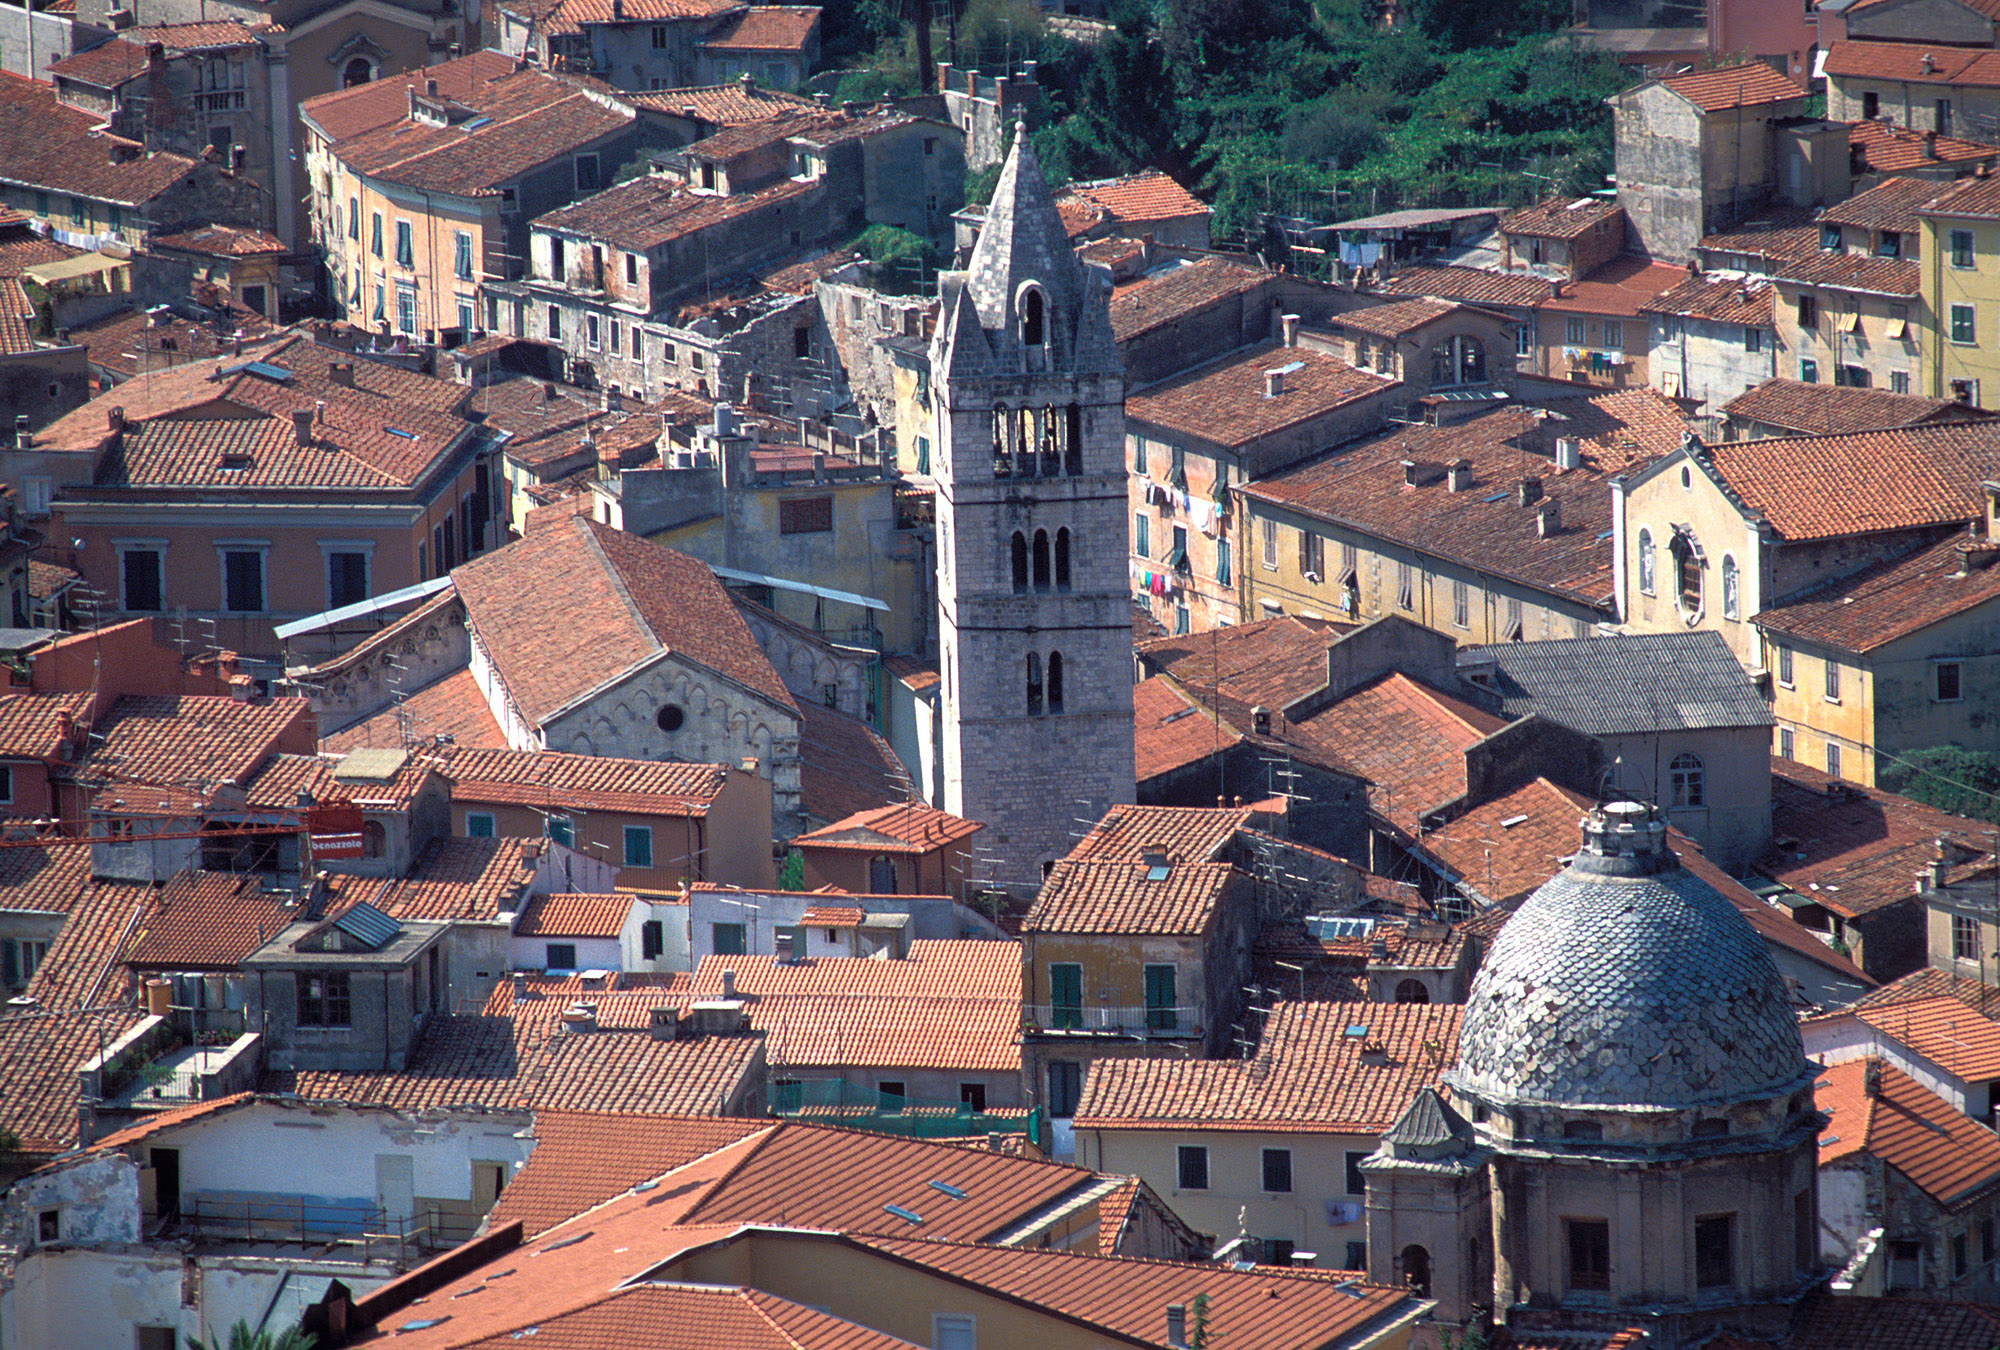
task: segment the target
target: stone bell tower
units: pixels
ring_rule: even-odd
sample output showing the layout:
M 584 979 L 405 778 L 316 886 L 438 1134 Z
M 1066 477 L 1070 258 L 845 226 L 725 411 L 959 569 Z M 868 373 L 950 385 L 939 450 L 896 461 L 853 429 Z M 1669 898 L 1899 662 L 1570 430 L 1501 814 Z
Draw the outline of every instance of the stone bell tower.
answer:
M 1134 800 L 1131 649 L 1122 368 L 1109 320 L 1110 275 L 1076 259 L 1024 131 L 1018 126 L 967 271 L 941 275 L 941 318 L 932 350 L 942 723 L 942 807 L 989 825 L 982 846 L 998 856 L 991 880 L 1021 893 L 1038 887 L 1045 864 L 1067 853 L 1077 820 L 1095 821 L 1110 805 Z

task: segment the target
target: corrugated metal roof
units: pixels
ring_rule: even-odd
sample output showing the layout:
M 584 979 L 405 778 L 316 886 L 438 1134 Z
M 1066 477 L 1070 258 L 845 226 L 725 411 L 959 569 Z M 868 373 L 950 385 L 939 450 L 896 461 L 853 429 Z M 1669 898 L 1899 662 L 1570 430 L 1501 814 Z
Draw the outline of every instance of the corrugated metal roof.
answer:
M 1505 644 L 1469 649 L 1460 655 L 1463 664 L 1493 663 L 1502 709 L 1509 718 L 1533 714 L 1592 736 L 1636 734 L 1656 731 L 1771 726 L 1772 714 L 1719 634 L 1704 632 L 1635 634 Z

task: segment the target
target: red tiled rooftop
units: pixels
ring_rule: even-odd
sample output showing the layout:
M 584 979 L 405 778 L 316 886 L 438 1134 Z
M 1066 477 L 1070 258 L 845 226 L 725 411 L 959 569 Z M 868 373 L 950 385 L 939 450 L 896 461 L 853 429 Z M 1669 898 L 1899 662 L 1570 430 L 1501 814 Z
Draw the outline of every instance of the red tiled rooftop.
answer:
M 1622 209 L 1613 203 L 1590 198 L 1554 199 L 1504 215 L 1497 226 L 1504 235 L 1567 240 L 1582 237 L 1600 224 L 1621 214 Z
M 1766 517 L 1781 538 L 1793 542 L 1944 525 L 1978 518 L 1983 510 L 1976 488 L 2000 457 L 2000 428 L 1978 423 L 1958 423 L 1827 436 L 1721 443 L 1705 447 L 1708 462 L 1751 512 Z
M 1643 257 L 1625 256 L 1606 263 L 1578 281 L 1563 284 L 1536 308 L 1550 312 L 1592 314 L 1614 317 L 1637 317 L 1647 302 L 1670 291 L 1688 278 L 1685 268 L 1655 263 Z
M 602 894 L 556 893 L 532 898 L 521 913 L 514 930 L 516 937 L 556 937 L 614 939 L 619 936 L 635 902 L 633 895 L 619 893 Z
M 1889 1165 L 1941 1206 L 1958 1207 L 1977 1193 L 2000 1184 L 2000 1134 L 1970 1118 L 1888 1062 L 1858 1058 L 1828 1067 L 1816 1086 L 1817 1105 L 1833 1117 L 1819 1138 L 1820 1167 L 1863 1152 Z M 1877 1092 L 1870 1093 L 1867 1086 L 1871 1065 L 1878 1076 Z
M 1267 343 L 1225 357 L 1127 396 L 1127 421 L 1201 438 L 1224 448 L 1240 448 L 1261 437 L 1293 428 L 1363 399 L 1384 395 L 1401 387 L 1397 382 L 1316 350 Z M 1268 395 L 1266 372 L 1283 369 L 1281 393 Z M 1409 305 L 1428 306 L 1434 302 L 1413 300 Z
M 1112 859 L 1080 860 L 1074 858 L 1055 862 L 1023 922 L 1023 932 L 1046 933 L 1200 936 L 1208 931 L 1218 906 L 1229 892 L 1248 879 L 1226 863 L 1170 862 L 1161 876 L 1147 862 Z
M 1895 393 L 1880 389 L 1802 383 L 1794 380 L 1773 377 L 1724 404 L 1721 411 L 1735 421 L 1773 427 L 1800 434 L 1837 434 L 1915 425 L 1934 420 L 1956 420 L 1965 406 L 1946 399 Z
M 1984 539 L 1958 535 L 1912 553 L 1874 565 L 1853 576 L 1825 585 L 1790 603 L 1757 613 L 1752 620 L 1764 633 L 1851 653 L 1868 653 L 1945 620 L 1968 613 L 2000 599 L 2000 572 Z
M 1750 62 L 1667 78 L 1660 83 L 1705 111 L 1710 112 L 1804 99 L 1809 95 L 1800 86 L 1762 62 Z
M 859 812 L 792 840 L 794 847 L 846 849 L 872 852 L 930 852 L 977 834 L 984 826 L 915 801 L 894 804 Z
M 817 6 L 794 6 L 758 4 L 750 7 L 718 33 L 703 40 L 701 46 L 710 51 L 804 52 L 820 25 L 821 9 Z
M 392 707 L 322 738 L 321 745 L 325 751 L 340 753 L 364 747 L 400 747 L 403 743 L 403 731 L 398 712 L 409 719 L 410 734 L 421 742 L 447 735 L 460 750 L 506 750 L 507 742 L 471 670 L 467 667 L 435 681 L 404 698 L 399 709 Z
M 2000 87 L 2000 54 L 1986 48 L 1957 47 L 1914 41 L 1879 41 L 1840 38 L 1832 43 L 1825 56 L 1824 73 L 1830 78 L 1857 78 L 1923 84 L 1986 87 Z
M 1240 297 L 1271 284 L 1273 274 L 1218 257 L 1206 257 L 1143 277 L 1115 291 L 1109 312 L 1116 341 L 1124 343 L 1219 303 Z

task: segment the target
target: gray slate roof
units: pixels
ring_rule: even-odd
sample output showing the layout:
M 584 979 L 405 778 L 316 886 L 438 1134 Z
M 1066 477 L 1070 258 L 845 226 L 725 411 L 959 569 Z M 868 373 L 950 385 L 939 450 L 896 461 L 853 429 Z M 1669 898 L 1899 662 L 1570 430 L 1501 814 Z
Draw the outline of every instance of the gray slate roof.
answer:
M 1681 633 L 1613 635 L 1465 648 L 1458 654 L 1461 668 L 1489 662 L 1495 667 L 1500 711 L 1512 719 L 1532 713 L 1590 736 L 1611 736 L 1663 731 L 1773 726 L 1772 714 L 1721 636 L 1709 630 Z

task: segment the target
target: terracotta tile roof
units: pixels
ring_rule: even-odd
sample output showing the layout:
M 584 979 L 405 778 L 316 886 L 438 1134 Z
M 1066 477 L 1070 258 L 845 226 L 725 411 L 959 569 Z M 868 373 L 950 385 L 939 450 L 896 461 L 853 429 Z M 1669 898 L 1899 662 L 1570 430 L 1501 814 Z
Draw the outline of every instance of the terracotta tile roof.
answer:
M 1965 407 L 1952 400 L 1894 393 L 1885 390 L 1806 383 L 1773 377 L 1723 405 L 1722 412 L 1737 421 L 1775 427 L 1798 433 L 1838 434 L 1918 425 Z
M 1889 178 L 1872 188 L 1826 209 L 1819 217 L 1821 224 L 1913 234 L 1920 228 L 1919 210 L 1945 189 L 1932 180 L 1912 178 Z
M 35 338 L 37 319 L 35 308 L 18 278 L 0 278 L 0 353 L 19 354 L 34 350 L 37 345 Z
M 803 210 L 807 199 L 822 191 L 816 182 L 786 180 L 751 192 L 724 197 L 696 192 L 664 177 L 647 174 L 536 219 L 534 226 L 603 241 L 614 248 L 643 252 L 705 229 L 731 225 L 766 209 L 786 207 Z
M 1879 563 L 1853 576 L 1820 587 L 1803 598 L 1752 616 L 1762 631 L 1854 653 L 1867 653 L 1942 621 L 1989 604 L 2000 597 L 2000 570 L 1991 565 L 1963 567 L 1965 557 L 1986 547 L 1983 539 L 1956 536 L 1899 558 Z
M 539 469 L 574 458 L 581 460 L 589 475 L 595 476 L 599 457 L 607 450 L 618 453 L 622 467 L 631 452 L 651 449 L 661 432 L 661 411 L 709 416 L 710 403 L 671 397 L 660 405 L 626 401 L 618 411 L 607 411 L 586 391 L 512 374 L 478 389 L 471 403 L 487 425 L 511 433 L 503 452 L 515 463 Z
M 1112 806 L 1069 852 L 1070 861 L 1141 861 L 1146 853 L 1160 849 L 1187 863 L 1218 862 L 1239 834 L 1261 818 L 1253 807 L 1182 807 L 1124 804 Z
M 497 50 L 481 50 L 453 60 L 382 77 L 374 81 L 310 98 L 301 103 L 301 116 L 335 144 L 406 119 L 410 89 L 423 93 L 427 81 L 437 80 L 440 96 L 469 104 L 480 97 L 484 87 L 515 74 L 516 60 Z
M 451 575 L 470 622 L 519 711 L 533 726 L 665 650 L 734 681 L 782 708 L 796 707 L 725 591 L 705 563 L 582 517 L 572 517 L 458 567 Z
M 921 1350 L 912 1343 L 750 1287 L 692 1284 L 648 1285 L 610 1290 L 595 1303 L 553 1316 L 534 1313 L 531 1331 L 542 1350 L 594 1350 L 606 1346 L 644 1346 L 651 1350 Z M 450 1338 L 438 1344 L 462 1345 L 471 1350 L 514 1350 L 524 1332 L 514 1331 L 471 1342 Z
M 2000 54 L 1990 49 L 1944 46 L 1912 41 L 1872 41 L 1839 38 L 1827 50 L 1823 70 L 1829 78 L 1885 79 L 1900 82 L 1979 87 L 2000 87 Z
M 1627 256 L 1610 261 L 1576 282 L 1565 283 L 1535 308 L 1556 313 L 1594 314 L 1615 317 L 1637 317 L 1646 303 L 1672 289 L 1688 278 L 1685 268 L 1654 263 L 1643 257 Z
M 1241 490 L 1250 498 L 1421 549 L 1442 558 L 1587 604 L 1608 608 L 1612 598 L 1611 479 L 1678 447 L 1687 423 L 1677 406 L 1650 389 L 1545 402 L 1555 418 L 1526 407 L 1504 406 L 1444 427 L 1403 427 L 1250 483 Z M 1528 476 L 1540 477 L 1541 496 L 1558 504 L 1558 529 L 1544 536 L 1535 508 L 1519 504 L 1519 484 Z M 1557 437 L 1574 437 L 1581 446 L 1580 468 L 1557 473 L 1553 458 Z M 1456 459 L 1471 463 L 1472 486 L 1450 492 L 1443 467 Z M 1414 488 L 1407 486 L 1405 459 L 1434 470 L 1434 482 Z
M 1135 650 L 1147 669 L 1160 670 L 1190 689 L 1214 689 L 1247 707 L 1261 705 L 1276 711 L 1326 684 L 1328 647 L 1352 626 L 1290 615 L 1282 615 L 1194 635 L 1158 637 L 1135 642 Z
M 56 1154 L 76 1147 L 79 1139 L 78 1102 L 78 1069 L 101 1050 L 140 1023 L 141 1014 L 128 1008 L 96 1012 L 38 1010 L 0 1014 L 0 1078 L 8 1084 L 5 1096 L 0 1098 L 0 1126 L 19 1139 L 21 1151 L 32 1154 Z
M 49 65 L 48 72 L 52 79 L 88 84 L 100 89 L 114 89 L 148 70 L 149 64 L 144 43 L 120 37 L 115 37 L 85 51 L 77 52 Z
M 1954 998 L 1983 1015 L 1996 1007 L 1996 992 L 1978 981 L 1927 966 L 1867 993 L 1848 1006 L 1849 1011 L 1872 1007 L 1881 1008 L 1945 997 Z
M 1325 322 L 1334 329 L 1347 329 L 1387 338 L 1401 337 L 1457 312 L 1461 308 L 1457 303 L 1427 298 L 1418 298 L 1372 305 L 1331 315 Z
M 1943 996 L 1922 1000 L 1854 1006 L 1848 1010 L 1883 1036 L 1903 1046 L 1961 1081 L 1978 1082 L 2000 1077 L 2000 1023 L 1952 996 Z
M 333 154 L 352 173 L 407 189 L 471 196 L 493 195 L 516 180 L 631 125 L 633 113 L 574 84 L 530 67 L 460 91 L 440 85 L 439 100 L 452 109 L 448 125 L 410 116 L 338 141 Z M 317 99 L 301 105 L 309 117 Z
M 54 847 L 22 846 L 0 849 L 0 909 L 49 913 L 67 913 L 89 887 L 91 875 L 90 851 L 87 847 L 58 845 Z
M 1072 183 L 1057 192 L 1056 203 L 1059 211 L 1072 204 L 1087 207 L 1094 217 L 1131 225 L 1209 215 L 1210 208 L 1167 175 L 1154 169 L 1125 177 Z
M 792 995 L 873 996 L 918 998 L 954 995 L 971 999 L 1020 1001 L 1020 948 L 1015 942 L 965 939 L 917 939 L 911 943 L 908 956 L 897 961 L 830 958 L 780 963 L 768 955 L 742 955 L 705 958 L 694 973 L 688 996 L 697 999 L 722 998 L 722 971 L 735 970 L 738 996 Z
M 60 714 L 67 713 L 73 718 L 82 719 L 93 698 L 88 693 L 53 693 L 9 692 L 0 694 L 0 757 L 15 759 L 44 759 L 56 754 L 60 738 L 58 728 Z
M 448 838 L 432 840 L 412 867 L 408 876 L 383 883 L 381 892 L 361 897 L 397 919 L 497 921 L 502 913 L 517 910 L 546 841 L 538 839 Z
M 1528 274 L 1499 272 L 1467 267 L 1438 265 L 1410 267 L 1399 270 L 1377 284 L 1374 290 L 1383 295 L 1426 296 L 1440 299 L 1518 308 L 1530 308 L 1549 297 L 1554 287 L 1551 282 Z
M 208 312 L 215 317 L 196 321 L 174 311 L 158 318 L 145 309 L 127 309 L 70 329 L 71 342 L 85 347 L 88 361 L 125 382 L 141 372 L 142 358 L 156 368 L 199 361 L 228 354 L 238 339 L 265 340 L 276 330 L 261 316 L 233 304 Z M 0 272 L 7 267 L 8 248 L 0 244 Z M 51 259 L 24 257 L 20 267 Z
M 468 749 L 462 747 L 440 758 L 439 770 L 453 783 L 453 800 L 470 804 L 517 804 L 683 817 L 703 815 L 727 783 L 728 769 L 720 764 L 624 759 L 552 752 Z
M 119 698 L 92 729 L 104 739 L 79 766 L 79 772 L 107 774 L 113 781 L 101 794 L 105 803 L 117 797 L 119 781 L 195 787 L 225 783 L 245 785 L 266 759 L 286 745 L 312 738 L 312 712 L 304 698 L 275 698 L 259 703 L 240 703 L 227 696 L 150 696 Z
M 1249 1060 L 1100 1059 L 1090 1067 L 1074 1122 L 1079 1129 L 1226 1129 L 1372 1135 L 1386 1131 L 1399 1117 L 1418 1088 L 1434 1084 L 1455 1058 L 1461 1007 L 1451 1004 L 1287 1003 L 1274 1008 L 1255 1057 Z M 1387 1049 L 1380 1061 L 1363 1047 L 1377 1041 Z
M 1353 403 L 1402 388 L 1398 382 L 1370 371 L 1359 370 L 1336 357 L 1308 348 L 1287 348 L 1278 343 L 1265 343 L 1178 375 L 1126 397 L 1127 421 L 1201 438 L 1224 448 L 1237 448 L 1320 417 Z M 1266 371 L 1284 369 L 1282 392 L 1274 398 L 1266 394 Z M 1430 306 L 1431 301 L 1410 301 L 1409 305 Z
M 1975 488 L 2000 456 L 2000 429 L 1977 423 L 1956 423 L 1835 435 L 1714 444 L 1704 449 L 1710 465 L 1750 512 L 1765 517 L 1780 536 L 1790 542 L 1947 525 L 1978 518 L 1983 510 Z
M 21 224 L 0 225 L 0 277 L 18 277 L 25 268 L 45 263 L 61 261 L 82 255 L 82 250 L 36 234 Z M 76 330 L 72 328 L 72 342 L 82 342 Z
M 1775 291 L 1769 281 L 1761 278 L 1728 279 L 1705 274 L 1687 277 L 1671 289 L 1641 305 L 1641 312 L 1673 315 L 1710 321 L 1767 327 L 1773 323 Z
M 1662 84 L 1706 112 L 1806 99 L 1808 93 L 1786 77 L 1759 61 L 1691 73 L 1662 80 Z
M 536 1113 L 533 1131 L 536 1142 L 527 1162 L 509 1181 L 490 1217 L 489 1229 L 519 1220 L 531 1238 L 643 1182 L 669 1173 L 748 1136 L 778 1128 L 768 1120 L 644 1114 L 605 1114 L 547 1110 Z
M 1775 273 L 1778 279 L 1795 284 L 1874 295 L 1914 298 L 1920 290 L 1920 264 L 1913 258 L 1890 259 L 1851 253 L 1837 253 L 1828 251 L 1811 254 L 1778 264 Z
M 1564 860 L 1575 852 L 1579 822 L 1590 806 L 1588 800 L 1538 776 L 1468 811 L 1420 838 L 1419 846 L 1454 871 L 1463 883 L 1497 905 L 1525 897 L 1562 870 Z
M 1496 1329 L 1492 1343 L 1493 1350 L 1644 1350 L 1649 1339 L 1645 1328 L 1636 1326 L 1610 1331 L 1576 1329 L 1544 1330 L 1531 1326 L 1511 1326 Z M 1762 1343 L 1732 1342 L 1733 1338 L 1726 1336 L 1709 1342 L 1704 1350 L 1775 1350 Z
M 1216 257 L 1207 257 L 1148 275 L 1115 291 L 1109 309 L 1115 339 L 1122 344 L 1193 314 L 1213 304 L 1263 288 L 1272 281 L 1271 273 Z
M 510 6 L 510 12 L 526 14 L 539 10 L 544 17 L 540 26 L 550 37 L 580 33 L 586 24 L 637 23 L 679 19 L 711 18 L 729 14 L 739 8 L 742 0 L 630 0 L 616 8 L 611 0 L 531 0 Z
M 1393 672 L 1364 685 L 1302 721 L 1288 722 L 1285 734 L 1369 779 L 1368 796 L 1372 810 L 1408 834 L 1418 834 L 1422 815 L 1465 794 L 1468 788 L 1464 751 L 1506 724 L 1503 720 L 1401 674 Z
M 258 230 L 212 224 L 172 235 L 155 235 L 151 241 L 153 247 L 173 249 L 222 257 L 244 257 L 287 252 L 287 245 L 273 234 Z
M 243 1091 L 216 1099 L 156 1112 L 145 1117 L 141 1122 L 99 1137 L 77 1156 L 100 1155 L 120 1150 L 155 1137 L 163 1132 L 216 1115 L 228 1114 L 261 1100 L 257 1094 Z M 42 1170 L 51 1170 L 59 1164 L 46 1165 Z
M 1922 211 L 1927 216 L 1986 218 L 2000 217 L 2000 179 L 1972 177 L 1942 189 L 1939 193 Z
M 408 489 L 423 482 L 457 452 L 473 425 L 460 411 L 469 390 L 391 365 L 358 358 L 296 334 L 275 337 L 243 352 L 160 370 L 101 395 L 37 433 L 37 445 L 60 450 L 98 452 L 114 439 L 107 414 L 114 407 L 123 408 L 126 422 L 121 444 L 105 451 L 92 487 L 71 489 L 73 495 L 118 495 L 135 488 L 198 488 L 214 490 Z M 311 444 L 299 445 L 292 415 L 301 409 L 322 411 L 311 427 Z M 332 369 L 337 360 L 352 368 L 352 385 L 336 382 Z
M 1839 1297 L 1822 1290 L 1808 1295 L 1802 1302 L 1793 1324 L 1786 1350 L 1989 1350 L 2000 1337 L 2000 1311 L 1989 1304 L 1939 1301 L 1905 1296 L 1886 1298 Z
M 439 735 L 449 736 L 460 750 L 506 750 L 506 739 L 470 669 L 464 668 L 431 683 L 404 698 L 401 711 L 409 717 L 412 736 L 426 740 Z M 399 747 L 404 742 L 396 708 L 391 708 L 321 739 L 322 750 L 338 753 L 365 747 Z
M 1879 173 L 1898 173 L 1950 164 L 1963 166 L 1979 161 L 1992 162 L 2000 153 L 2000 147 L 1949 136 L 1928 140 L 1925 133 L 1907 129 L 1888 127 L 1878 121 L 1855 123 L 1850 136 L 1850 147 L 1859 151 L 1864 171 Z
M 1187 694 L 1169 676 L 1152 676 L 1133 688 L 1135 765 L 1137 780 L 1142 783 L 1198 762 L 1242 742 L 1245 733 Z
M 933 851 L 982 831 L 984 824 L 963 819 L 919 802 L 909 801 L 860 812 L 792 840 L 795 847 L 849 849 L 873 853 L 892 852 L 923 853 Z
M 103 124 L 99 115 L 58 103 L 53 85 L 8 73 L 0 81 L 0 174 L 18 184 L 131 207 L 148 203 L 192 173 L 196 162 L 183 156 L 146 150 L 136 144 L 97 130 Z
M 698 45 L 710 51 L 803 52 L 809 47 L 819 28 L 821 13 L 820 7 L 757 4 L 746 10 L 716 34 L 705 39 Z
M 1498 223 L 1499 230 L 1505 235 L 1547 239 L 1570 240 L 1580 238 L 1601 223 L 1620 215 L 1623 209 L 1613 203 L 1590 198 L 1554 199 L 1504 215 Z
M 126 947 L 125 960 L 130 966 L 151 970 L 232 970 L 296 917 L 282 893 L 266 893 L 257 873 L 179 872 L 151 899 Z
M 1202 1296 L 1208 1301 L 1208 1350 L 1313 1350 L 1346 1343 L 1390 1318 L 1413 1315 L 1420 1306 L 1406 1290 L 1368 1285 L 1346 1272 L 1259 1268 L 1245 1271 L 1214 1263 L 1186 1263 L 864 1236 L 853 1240 L 887 1255 L 1153 1346 L 1168 1344 L 1164 1307 Z
M 1835 953 L 1824 940 L 1747 889 L 1744 884 L 1709 861 L 1694 842 L 1670 826 L 1668 834 L 1669 845 L 1680 859 L 1683 867 L 1731 901 L 1769 946 L 1785 948 L 1790 954 L 1812 962 L 1833 975 L 1837 982 L 1863 991 L 1874 988 L 1877 982 L 1846 957 Z
M 1941 1206 L 1954 1208 L 2000 1183 L 2000 1134 L 1969 1117 L 1886 1061 L 1858 1058 L 1828 1067 L 1817 1085 L 1817 1105 L 1833 1117 L 1819 1138 L 1820 1167 L 1863 1152 L 1891 1166 Z M 1879 1092 L 1872 1096 L 1865 1087 L 1871 1065 L 1879 1076 Z
M 523 910 L 513 930 L 516 937 L 618 938 L 636 899 L 631 894 L 584 894 L 566 893 L 535 896 Z
M 747 90 L 737 81 L 725 85 L 690 87 L 626 94 L 625 98 L 637 106 L 658 112 L 683 114 L 691 110 L 695 119 L 717 126 L 739 125 L 817 106 L 810 98 L 760 86 Z
M 1706 236 L 1700 241 L 1699 248 L 1705 251 L 1748 255 L 1771 258 L 1795 257 L 1818 251 L 1820 242 L 1816 208 L 1780 206 L 1764 209 L 1756 218 L 1730 229 Z
M 142 46 L 151 42 L 160 42 L 172 53 L 207 51 L 250 45 L 262 37 L 281 34 L 285 31 L 282 26 L 267 20 L 248 22 L 236 19 L 215 19 L 209 20 L 160 24 L 143 24 L 124 30 L 122 36 Z
M 1226 895 L 1245 879 L 1231 864 L 1184 862 L 1171 864 L 1165 877 L 1154 879 L 1145 861 L 1104 860 L 1056 862 L 1023 921 L 1023 932 L 1197 936 L 1206 932 Z
M 343 756 L 284 754 L 269 758 L 245 788 L 248 805 L 289 810 L 298 806 L 301 792 L 309 794 L 315 803 L 346 798 L 367 809 L 407 811 L 432 778 L 434 770 L 430 761 L 415 755 L 407 756 L 388 779 L 354 777 L 343 772 Z
M 858 907 L 810 906 L 804 913 L 800 921 L 803 927 L 858 928 L 866 918 L 866 912 Z
M 861 812 L 885 808 L 911 800 L 910 777 L 886 741 L 867 724 L 810 699 L 797 704 L 800 712 L 801 796 L 805 811 L 812 818 L 825 821 L 842 820 Z

